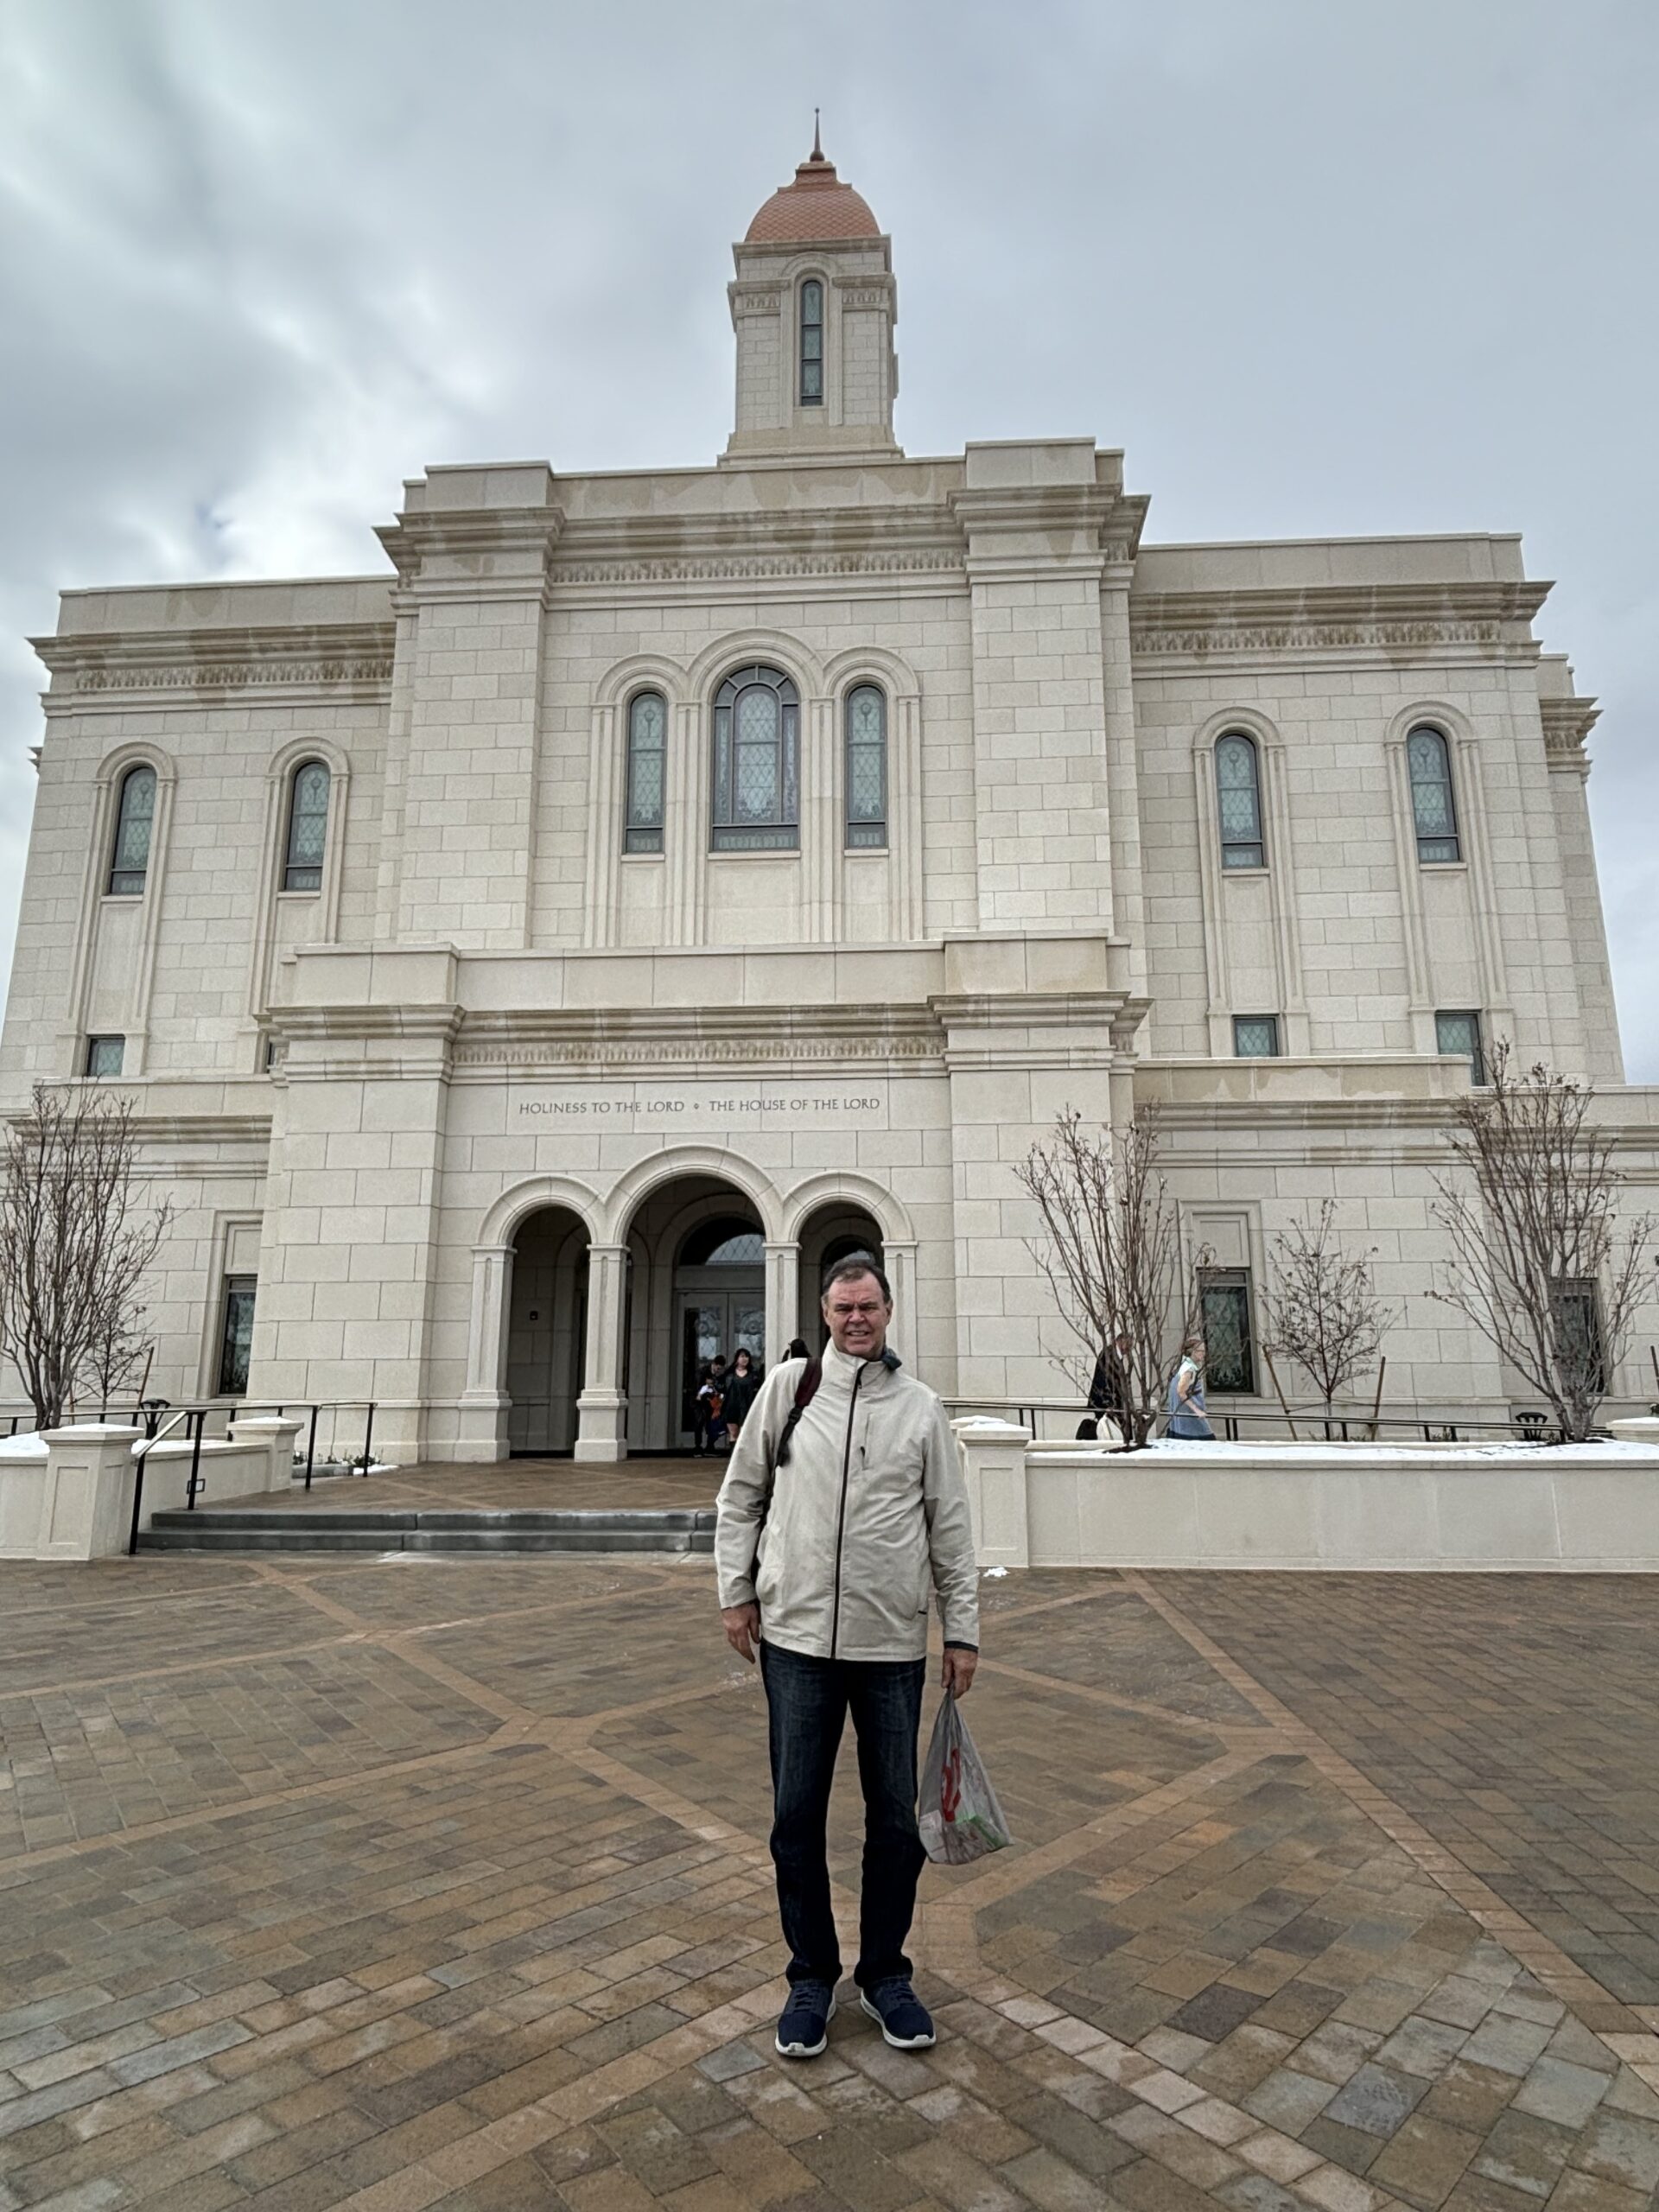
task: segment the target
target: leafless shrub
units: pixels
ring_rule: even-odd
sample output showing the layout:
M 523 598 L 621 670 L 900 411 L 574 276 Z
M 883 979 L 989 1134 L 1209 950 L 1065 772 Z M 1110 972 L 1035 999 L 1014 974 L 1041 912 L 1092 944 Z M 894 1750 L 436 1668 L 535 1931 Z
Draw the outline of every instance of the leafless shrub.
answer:
M 1491 1086 L 1459 1102 L 1448 1145 L 1465 1179 L 1437 1180 L 1433 1215 L 1450 1238 L 1453 1258 L 1431 1295 L 1459 1310 L 1551 1408 L 1564 1440 L 1590 1437 L 1611 1370 L 1624 1352 L 1649 1274 L 1655 1217 L 1647 1212 L 1618 1229 L 1618 1195 L 1623 1184 L 1609 1136 L 1586 1124 L 1594 1090 L 1535 1065 L 1518 1075 L 1511 1071 L 1510 1046 L 1500 1042 L 1490 1058 Z
M 1344 1254 L 1335 1226 L 1335 1203 L 1326 1199 L 1312 1220 L 1293 1220 L 1271 1240 L 1272 1272 L 1265 1301 L 1267 1327 L 1263 1338 L 1268 1351 L 1286 1357 L 1308 1374 L 1322 1402 L 1328 1427 L 1334 1401 L 1376 1363 L 1383 1337 L 1398 1314 L 1377 1293 L 1371 1266 L 1375 1248 L 1352 1257 Z
M 1116 1357 L 1126 1439 L 1134 1449 L 1145 1446 L 1158 1414 L 1173 1355 L 1169 1339 L 1190 1317 L 1179 1296 L 1181 1262 L 1177 1209 L 1155 1165 L 1158 1141 L 1155 1113 L 1141 1109 L 1124 1129 L 1087 1129 L 1075 1109 L 1058 1116 L 1051 1136 L 1033 1147 L 1014 1173 L 1041 1213 L 1045 1235 L 1028 1247 L 1050 1285 L 1062 1321 L 1077 1341 L 1078 1351 L 1060 1363 L 1084 1391 L 1103 1348 L 1121 1344 Z
M 103 1399 L 130 1382 L 142 1357 L 143 1282 L 172 1217 L 170 1202 L 149 1208 L 138 1185 L 131 1101 L 91 1090 L 54 1091 L 36 1084 L 28 1109 L 7 1125 L 0 1156 L 0 1350 L 15 1365 L 41 1429 L 58 1425 L 78 1393 Z

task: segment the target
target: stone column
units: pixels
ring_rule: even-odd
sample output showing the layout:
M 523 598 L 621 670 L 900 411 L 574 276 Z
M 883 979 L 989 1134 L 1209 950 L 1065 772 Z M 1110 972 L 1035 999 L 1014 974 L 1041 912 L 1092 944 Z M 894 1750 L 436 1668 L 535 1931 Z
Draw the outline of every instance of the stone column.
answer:
M 504 1387 L 505 1338 L 510 1311 L 513 1249 L 506 1247 L 474 1247 L 467 1386 L 460 1403 L 456 1458 L 470 1461 L 497 1461 L 509 1456 L 507 1426 L 512 1400 Z
M 892 1348 L 908 1366 L 915 1357 L 918 1317 L 915 1312 L 917 1244 L 913 1242 L 883 1241 L 883 1262 L 893 1293 L 893 1315 L 887 1338 Z
M 766 1281 L 766 1353 L 768 1368 L 785 1357 L 788 1344 L 799 1332 L 799 1248 L 798 1243 L 768 1243 L 765 1249 Z
M 626 1395 L 622 1388 L 625 1307 L 629 1254 L 626 1244 L 591 1244 L 588 1252 L 588 1321 L 585 1370 L 587 1380 L 578 1401 L 578 1433 L 573 1453 L 576 1461 L 616 1463 L 626 1459 Z

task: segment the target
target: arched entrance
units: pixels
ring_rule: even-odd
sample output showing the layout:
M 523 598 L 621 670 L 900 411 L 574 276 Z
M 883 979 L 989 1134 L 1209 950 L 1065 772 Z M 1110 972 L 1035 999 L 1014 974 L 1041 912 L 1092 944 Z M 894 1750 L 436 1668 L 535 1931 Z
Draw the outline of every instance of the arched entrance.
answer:
M 820 1352 L 829 1336 L 821 1314 L 823 1275 L 839 1261 L 856 1254 L 869 1256 L 879 1266 L 885 1265 L 882 1232 L 873 1215 L 862 1205 L 839 1198 L 817 1208 L 803 1221 L 799 1231 L 799 1329 L 811 1352 Z
M 627 1445 L 632 1453 L 691 1449 L 694 1440 L 695 1397 L 701 1368 L 718 1352 L 728 1360 L 741 1344 L 760 1364 L 774 1355 L 766 1342 L 766 1249 L 762 1220 L 748 1195 L 716 1176 L 694 1173 L 659 1185 L 644 1198 L 628 1226 L 627 1237 L 632 1296 L 628 1347 Z
M 577 1434 L 577 1402 L 584 1382 L 588 1281 L 588 1235 L 577 1214 L 563 1206 L 547 1206 L 526 1214 L 513 1236 L 510 1305 L 505 1351 L 505 1389 L 509 1399 L 508 1446 L 513 1455 L 565 1454 L 573 1450 Z

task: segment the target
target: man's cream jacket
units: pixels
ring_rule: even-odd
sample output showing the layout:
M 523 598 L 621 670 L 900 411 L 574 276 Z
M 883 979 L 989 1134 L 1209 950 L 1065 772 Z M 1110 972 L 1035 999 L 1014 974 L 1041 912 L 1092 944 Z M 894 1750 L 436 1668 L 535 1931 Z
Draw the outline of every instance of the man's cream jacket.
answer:
M 857 1661 L 912 1660 L 925 1654 L 929 1600 L 937 1594 L 946 1642 L 978 1647 L 977 1576 L 970 1520 L 954 1440 L 939 1399 L 925 1384 L 875 1360 L 859 1362 L 830 1346 L 823 1353 L 822 1382 L 792 1433 L 789 1459 L 772 1474 L 777 1447 L 807 1363 L 785 1360 L 772 1370 L 742 1427 L 720 1491 L 715 1546 L 721 1608 L 758 1601 L 765 1641 L 809 1656 Z

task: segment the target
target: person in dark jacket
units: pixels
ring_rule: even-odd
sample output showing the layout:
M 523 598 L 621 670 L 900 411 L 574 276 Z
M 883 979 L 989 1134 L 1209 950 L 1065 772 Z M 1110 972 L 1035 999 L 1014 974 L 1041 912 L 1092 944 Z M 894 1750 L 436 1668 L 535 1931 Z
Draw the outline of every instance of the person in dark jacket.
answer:
M 723 1411 L 730 1437 L 734 1443 L 743 1421 L 760 1390 L 762 1376 L 747 1347 L 740 1347 L 734 1355 L 731 1369 L 727 1377 L 723 1402 Z
M 1130 1356 L 1129 1338 L 1122 1332 L 1099 1353 L 1088 1395 L 1090 1410 L 1096 1415 L 1105 1414 L 1122 1425 L 1128 1400 L 1128 1375 Z

